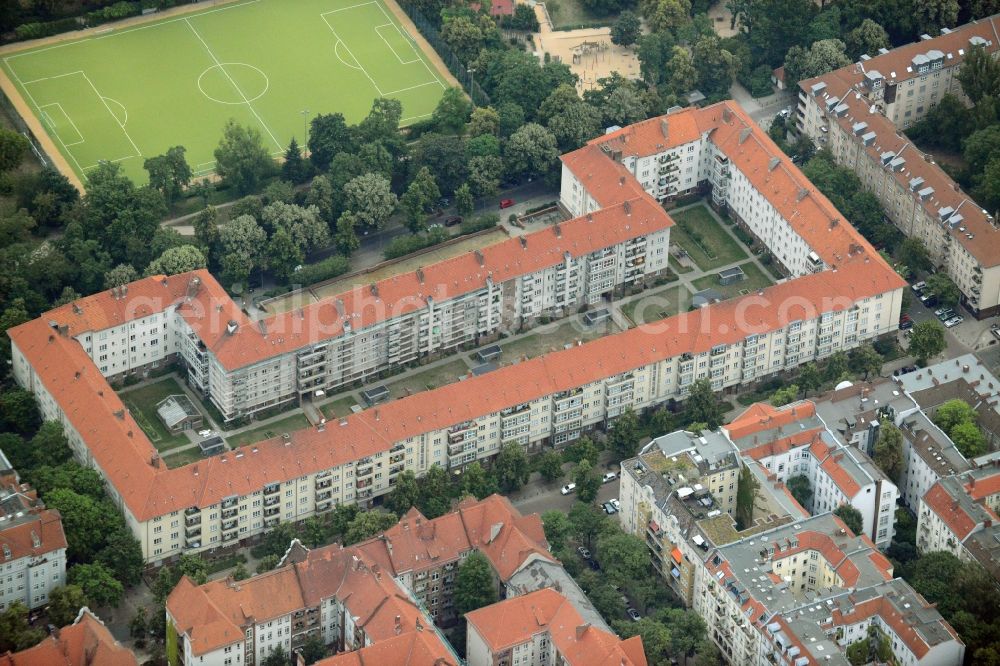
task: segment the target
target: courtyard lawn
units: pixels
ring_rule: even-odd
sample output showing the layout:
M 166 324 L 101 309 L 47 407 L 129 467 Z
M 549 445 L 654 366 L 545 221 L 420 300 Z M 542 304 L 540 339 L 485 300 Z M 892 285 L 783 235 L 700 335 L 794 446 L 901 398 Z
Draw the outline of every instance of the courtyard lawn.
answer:
M 641 325 L 685 312 L 690 307 L 692 294 L 683 284 L 676 286 L 670 286 L 657 290 L 653 290 L 625 303 L 621 307 L 622 312 L 636 325 Z
M 177 452 L 163 457 L 163 461 L 169 469 L 181 467 L 198 461 L 204 459 L 198 447 L 194 447 Z
M 184 394 L 184 390 L 173 376 L 168 376 L 149 384 L 136 388 L 126 389 L 120 392 L 120 397 L 145 433 L 159 452 L 169 450 L 191 443 L 185 434 L 172 435 L 157 414 L 156 404 L 171 395 Z M 196 407 L 200 409 L 198 403 L 193 401 Z
M 503 352 L 500 363 L 514 363 L 522 356 L 533 358 L 546 353 L 559 350 L 579 339 L 585 342 L 620 331 L 619 327 L 612 322 L 610 318 L 591 326 L 586 325 L 574 318 L 555 322 L 547 325 L 537 325 L 534 332 L 516 340 L 499 343 Z
M 339 418 L 351 414 L 351 407 L 359 402 L 351 395 L 350 395 L 322 405 L 320 409 L 324 417 L 329 420 Z
M 724 286 L 719 284 L 718 274 L 707 275 L 694 281 L 692 285 L 699 291 L 710 288 L 714 289 L 724 295 L 726 299 L 732 298 L 740 295 L 744 292 L 754 292 L 772 285 L 774 281 L 769 277 L 751 260 L 740 265 L 746 276 L 744 281 Z
M 702 270 L 707 271 L 748 258 L 747 252 L 715 219 L 705 205 L 699 205 L 671 215 L 678 224 L 671 229 L 670 236 L 671 244 L 682 247 Z
M 253 429 L 225 436 L 226 443 L 232 448 L 238 447 L 279 436 L 286 433 L 310 427 L 310 423 L 304 414 L 297 411 L 284 418 Z
M 445 364 L 425 369 L 412 375 L 375 383 L 368 388 L 384 384 L 390 390 L 390 399 L 395 399 L 423 391 L 439 387 L 457 381 L 469 373 L 469 366 L 465 361 L 459 358 Z

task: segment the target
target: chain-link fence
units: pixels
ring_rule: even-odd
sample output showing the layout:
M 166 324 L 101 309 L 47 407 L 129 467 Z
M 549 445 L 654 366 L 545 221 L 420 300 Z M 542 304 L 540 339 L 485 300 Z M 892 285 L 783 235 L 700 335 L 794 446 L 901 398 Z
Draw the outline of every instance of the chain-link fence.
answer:
M 48 166 L 52 164 L 51 158 L 43 149 L 37 138 L 25 122 L 21 115 L 9 98 L 6 93 L 0 91 L 0 105 L 5 113 L 11 120 L 17 131 L 28 139 L 33 151 L 43 166 Z
M 476 105 L 483 106 L 488 106 L 491 102 L 489 95 L 482 89 L 471 74 L 441 37 L 437 29 L 418 9 L 405 5 L 401 5 L 403 9 L 412 20 L 418 29 L 428 42 L 438 53 L 448 68 L 469 94 Z

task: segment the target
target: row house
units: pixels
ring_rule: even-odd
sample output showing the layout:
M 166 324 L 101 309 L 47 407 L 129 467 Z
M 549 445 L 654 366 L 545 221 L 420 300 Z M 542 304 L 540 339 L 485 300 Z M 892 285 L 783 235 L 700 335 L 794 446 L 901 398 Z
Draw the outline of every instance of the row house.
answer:
M 402 470 L 421 475 L 435 464 L 458 473 L 471 461 L 492 458 L 508 440 L 530 447 L 568 442 L 592 427 L 603 427 L 628 408 L 638 410 L 685 398 L 696 380 L 706 378 L 717 391 L 741 386 L 896 331 L 905 283 L 827 201 L 735 103 L 666 115 L 668 138 L 659 122 L 637 124 L 631 146 L 674 141 L 686 145 L 706 134 L 712 145 L 694 151 L 693 166 L 717 149 L 761 192 L 771 193 L 769 203 L 819 258 L 823 267 L 750 294 L 501 368 L 490 373 L 397 400 L 348 416 L 169 469 L 79 341 L 83 334 L 167 311 L 179 325 L 173 342 L 195 379 L 229 415 L 246 412 L 242 400 L 273 406 L 296 397 L 303 374 L 309 391 L 325 390 L 327 372 L 356 331 L 373 337 L 391 312 L 426 312 L 428 295 L 438 304 L 485 287 L 488 279 L 504 284 L 499 300 L 521 295 L 510 283 L 527 274 L 567 265 L 566 252 L 577 258 L 624 242 L 625 267 L 637 260 L 628 240 L 646 237 L 642 267 L 665 266 L 669 219 L 629 171 L 610 181 L 585 175 L 625 170 L 596 143 L 563 158 L 601 207 L 567 223 L 510 241 L 496 257 L 490 248 L 387 280 L 333 299 L 252 323 L 206 270 L 132 282 L 124 299 L 104 292 L 61 307 L 11 330 L 13 374 L 20 385 L 35 393 L 44 418 L 61 422 L 78 459 L 98 470 L 150 562 L 160 562 L 187 552 L 220 548 L 257 536 L 278 522 L 303 520 L 345 502 L 367 505 L 390 491 Z M 789 235 L 789 268 L 805 259 Z M 586 285 L 589 267 L 579 266 L 576 279 Z M 622 142 L 614 135 L 597 141 Z
M 943 93 L 962 93 L 954 75 L 969 49 L 982 48 L 995 53 L 998 40 L 995 32 L 997 16 L 961 27 L 931 40 L 909 45 L 800 83 L 797 129 L 830 150 L 839 164 L 855 171 L 865 188 L 879 198 L 887 218 L 908 236 L 922 240 L 935 264 L 948 273 L 962 293 L 962 301 L 979 319 L 1000 312 L 1000 259 L 997 223 L 993 216 L 979 206 L 930 157 L 919 150 L 897 128 L 905 128 L 940 100 Z
M 86 607 L 82 607 L 72 624 L 59 628 L 50 626 L 49 634 L 38 644 L 20 651 L 0 654 L 0 666 L 50 665 L 69 666 L 91 666 L 97 664 L 110 664 L 116 666 L 139 666 L 140 661 L 129 649 L 119 644 L 103 622 Z

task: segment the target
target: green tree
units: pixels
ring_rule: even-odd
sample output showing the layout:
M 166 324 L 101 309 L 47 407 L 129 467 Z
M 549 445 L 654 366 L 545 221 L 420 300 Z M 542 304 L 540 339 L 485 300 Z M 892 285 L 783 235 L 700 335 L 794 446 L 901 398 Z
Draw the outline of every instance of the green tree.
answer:
M 263 180 L 274 171 L 274 163 L 268 150 L 265 146 L 260 131 L 253 127 L 246 127 L 238 124 L 231 118 L 224 127 L 222 139 L 214 152 L 216 163 L 216 172 L 226 186 L 232 187 L 242 194 L 248 194 L 258 189 Z
M 457 87 L 451 87 L 445 90 L 432 115 L 432 120 L 437 130 L 444 132 L 458 133 L 462 131 L 472 112 L 472 104 L 462 89 Z
M 865 344 L 855 349 L 853 355 L 853 365 L 857 368 L 859 372 L 863 372 L 865 380 L 868 380 L 870 375 L 878 376 L 881 372 L 884 361 L 882 355 L 877 352 L 871 344 Z
M 585 459 L 580 461 L 574 470 L 573 475 L 574 482 L 576 483 L 576 493 L 580 501 L 590 503 L 596 499 L 602 481 L 598 471 L 594 468 L 588 460 Z
M 67 576 L 68 583 L 80 588 L 89 602 L 97 606 L 118 606 L 124 594 L 124 587 L 121 582 L 116 579 L 113 572 L 99 562 L 91 564 L 76 564 L 69 569 Z
M 855 536 L 863 534 L 863 518 L 860 512 L 851 505 L 846 503 L 839 506 L 833 513 L 842 520 Z
M 263 262 L 267 239 L 266 233 L 252 216 L 242 215 L 230 221 L 220 232 L 220 243 L 222 250 L 222 266 L 225 278 L 233 283 L 241 283 L 246 281 L 253 270 L 260 267 Z
M 802 366 L 798 379 L 798 382 L 803 392 L 803 395 L 808 395 L 809 391 L 818 389 L 822 383 L 822 378 L 818 368 L 813 361 Z
M 947 274 L 943 272 L 937 272 L 927 277 L 926 282 L 928 291 L 936 295 L 940 304 L 946 306 L 954 306 L 958 304 L 961 295 L 958 288 Z
M 559 510 L 550 510 L 545 512 L 541 515 L 545 536 L 551 551 L 561 550 L 565 545 L 567 539 L 573 528 L 567 515 L 563 512 Z
M 459 565 L 458 572 L 456 576 L 453 597 L 456 614 L 463 615 L 496 602 L 498 598 L 497 587 L 490 563 L 484 555 L 478 552 L 473 552 Z
M 467 466 L 462 473 L 461 481 L 462 493 L 474 496 L 478 499 L 482 499 L 499 491 L 496 479 L 477 461 Z
M 111 289 L 126 285 L 139 279 L 139 275 L 135 268 L 128 264 L 120 264 L 105 273 L 104 282 L 105 289 Z
M 351 179 L 344 187 L 345 202 L 347 209 L 353 212 L 359 224 L 372 229 L 381 229 L 394 211 L 398 202 L 396 195 L 392 192 L 389 181 L 381 175 L 369 173 Z
M 626 47 L 633 45 L 638 39 L 641 34 L 641 23 L 639 17 L 633 12 L 629 10 L 624 10 L 612 25 L 611 30 L 611 41 L 615 44 Z
M 537 468 L 543 479 L 549 483 L 562 479 L 565 473 L 562 468 L 563 460 L 562 455 L 555 451 L 550 450 L 539 456 L 537 463 Z
M 39 415 L 34 395 L 29 391 L 17 387 L 0 393 L 0 423 L 4 430 L 8 430 L 26 434 L 35 430 L 39 423 Z
M 475 156 L 470 159 L 468 165 L 468 183 L 474 195 L 481 197 L 492 197 L 497 195 L 499 191 L 500 179 L 503 173 L 503 162 L 498 156 Z
M 759 484 L 754 477 L 748 466 L 742 466 L 737 485 L 735 519 L 739 530 L 745 529 L 753 524 L 753 516 Z
M 578 541 L 587 547 L 591 547 L 595 538 L 614 527 L 603 511 L 592 504 L 579 501 L 573 505 L 568 514 L 568 518 L 573 534 Z
M 345 544 L 353 544 L 367 539 L 384 531 L 398 522 L 397 514 L 381 511 L 367 511 L 358 514 L 352 519 L 347 528 L 344 538 Z
M 127 586 L 134 586 L 140 582 L 145 563 L 140 544 L 122 519 L 118 524 L 106 537 L 104 547 L 98 555 L 97 562 L 101 563 L 114 574 L 117 579 Z
M 259 574 L 265 573 L 274 569 L 277 567 L 280 561 L 280 557 L 275 554 L 268 554 L 259 560 L 256 569 L 256 573 Z
M 337 231 L 334 237 L 334 242 L 340 252 L 348 256 L 360 247 L 360 240 L 356 232 L 356 227 L 358 223 L 358 218 L 354 213 L 348 212 L 344 212 L 337 221 L 336 227 Z
M 798 384 L 789 384 L 778 389 L 771 395 L 769 402 L 773 405 L 778 407 L 786 405 L 798 399 L 800 390 Z
M 986 440 L 981 430 L 974 423 L 966 422 L 954 426 L 949 432 L 949 436 L 965 458 L 971 458 L 979 456 L 987 452 Z
M 692 657 L 706 638 L 707 628 L 705 621 L 694 611 L 677 608 L 666 608 L 657 612 L 656 619 L 671 629 L 670 651 L 673 656 L 688 658 Z
M 493 469 L 500 487 L 504 492 L 509 493 L 519 489 L 528 481 L 530 474 L 530 465 L 523 447 L 516 443 L 505 443 L 495 461 Z
M 281 647 L 272 647 L 267 656 L 260 662 L 261 666 L 288 666 L 290 659 L 288 654 Z
M 639 446 L 639 419 L 630 406 L 614 421 L 608 434 L 608 446 L 618 461 L 636 456 Z
M 60 421 L 44 421 L 29 442 L 30 446 L 32 466 L 52 466 L 61 465 L 69 461 L 72 455 Z M 102 500 L 103 496 L 94 499 Z
M 485 135 L 496 136 L 499 134 L 500 126 L 500 119 L 499 115 L 495 109 L 491 107 L 478 107 L 472 111 L 467 130 L 467 134 L 471 137 L 476 137 Z
M 307 666 L 325 658 L 328 653 L 327 649 L 322 639 L 316 635 L 308 637 L 300 649 L 301 655 Z
M 709 379 L 699 379 L 692 384 L 691 389 L 684 403 L 684 418 L 687 423 L 705 423 L 710 430 L 716 429 L 722 422 L 725 408 L 712 389 Z
M 193 172 L 185 157 L 186 149 L 182 146 L 175 146 L 168 149 L 165 154 L 145 159 L 143 167 L 148 173 L 150 187 L 160 192 L 166 202 L 170 203 L 179 198 L 183 191 L 190 183 L 193 176 Z
M 114 527 L 118 515 L 108 503 L 97 501 L 65 488 L 53 490 L 45 499 L 46 505 L 59 511 L 61 515 L 63 527 L 69 546 L 67 552 L 69 559 L 78 562 L 91 562 L 103 546 L 103 539 L 99 536 L 109 533 Z
M 954 27 L 958 20 L 959 8 L 958 0 L 915 0 L 915 17 L 919 32 L 923 33 L 936 34 L 944 27 Z
M 339 153 L 354 153 L 355 145 L 351 131 L 347 124 L 343 115 L 339 113 L 319 114 L 310 120 L 310 128 L 308 142 L 311 163 L 318 169 L 322 171 L 329 169 L 335 155 Z
M 787 486 L 792 495 L 799 504 L 803 507 L 808 507 L 811 499 L 813 495 L 813 491 L 808 477 L 802 474 L 798 474 L 789 478 L 787 482 Z
M 14 601 L 7 609 L 0 614 L 0 653 L 15 652 L 22 651 L 39 643 L 46 635 L 44 629 L 32 627 L 28 622 L 29 611 L 21 601 Z
M 898 481 L 902 473 L 904 465 L 902 442 L 903 438 L 901 431 L 889 420 L 883 419 L 880 424 L 879 433 L 873 449 L 873 461 L 886 475 L 894 483 Z
M 425 516 L 432 519 L 447 513 L 450 508 L 453 491 L 453 487 L 448 473 L 439 464 L 434 464 L 418 480 L 420 491 L 417 506 Z
M 206 258 L 200 249 L 193 245 L 182 245 L 167 249 L 158 258 L 153 260 L 146 268 L 145 275 L 173 275 L 206 267 Z
M 506 145 L 505 152 L 505 162 L 510 175 L 520 178 L 532 178 L 544 175 L 553 169 L 558 158 L 559 152 L 556 139 L 549 130 L 535 123 L 527 123 L 512 134 Z
M 391 492 L 387 496 L 384 504 L 387 509 L 399 515 L 403 515 L 412 507 L 416 505 L 420 494 L 420 489 L 416 478 L 412 471 L 407 470 L 398 475 Z
M 977 417 L 976 413 L 972 406 L 963 400 L 959 399 L 951 399 L 941 404 L 938 408 L 933 417 L 933 422 L 947 434 L 956 426 L 963 423 L 976 423 Z
M 400 204 L 407 215 L 407 224 L 411 231 L 415 233 L 427 229 L 426 220 L 427 216 L 435 207 L 440 198 L 441 194 L 434 177 L 428 168 L 425 166 L 420 168 L 404 194 L 400 199 Z
M 261 212 L 260 219 L 262 226 L 273 233 L 279 229 L 285 229 L 298 249 L 305 255 L 327 247 L 330 241 L 328 225 L 321 217 L 319 208 L 314 206 L 300 206 L 279 201 L 275 201 L 265 206 Z
M 932 265 L 930 257 L 925 244 L 919 237 L 908 237 L 901 243 L 898 253 L 899 259 L 910 268 L 916 271 L 925 271 L 930 269 Z
M 851 60 L 846 53 L 846 45 L 838 39 L 824 39 L 813 43 L 808 49 L 800 46 L 795 46 L 788 50 L 784 63 L 786 84 L 793 87 L 801 80 L 811 78 L 850 64 Z
M 669 83 L 673 89 L 679 93 L 684 93 L 692 90 L 698 85 L 699 72 L 695 66 L 691 52 L 687 48 L 678 45 L 673 47 L 673 51 L 667 66 L 670 73 Z
M 133 639 L 144 640 L 148 632 L 148 617 L 146 607 L 139 606 L 129 624 L 130 635 Z
M 304 183 L 309 177 L 309 164 L 304 160 L 300 146 L 295 137 L 293 137 L 290 142 L 288 147 L 285 152 L 283 162 L 281 168 L 282 179 L 291 183 L 296 184 Z
M 268 242 L 266 260 L 268 266 L 281 283 L 287 283 L 294 272 L 295 267 L 300 265 L 304 259 L 303 253 L 293 240 L 290 233 L 284 228 L 279 228 Z
M 577 463 L 584 459 L 597 461 L 599 458 L 600 449 L 589 436 L 583 435 L 575 441 L 566 446 L 563 452 L 563 458 L 565 462 L 572 462 Z
M 218 224 L 218 213 L 214 206 L 208 206 L 197 214 L 193 220 L 193 226 L 196 239 L 202 247 L 206 248 L 210 252 L 214 249 L 219 241 L 220 236 Z
M 926 365 L 928 359 L 935 357 L 945 349 L 944 328 L 934 319 L 917 323 L 911 330 L 912 331 L 910 339 L 909 351 L 918 361 L 922 365 Z
M 891 47 L 889 35 L 881 25 L 870 18 L 865 18 L 859 25 L 848 33 L 845 38 L 847 49 L 852 58 L 857 59 L 863 54 L 875 56 L 881 48 L 887 48 Z
M 644 540 L 636 536 L 616 530 L 603 535 L 598 539 L 596 549 L 597 556 L 603 570 L 616 584 L 621 585 L 648 575 L 650 567 L 650 558 L 649 551 Z
M 244 580 L 250 577 L 250 574 L 245 565 L 246 564 L 240 561 L 234 569 L 231 575 L 235 581 L 239 581 Z
M 691 20 L 691 5 L 690 0 L 643 0 L 640 4 L 640 8 L 651 30 L 655 32 L 673 32 Z
M 462 63 L 467 65 L 478 56 L 484 45 L 484 35 L 479 26 L 471 19 L 465 16 L 458 16 L 445 23 L 439 35 L 451 49 Z
M 52 589 L 49 594 L 48 618 L 50 623 L 58 627 L 62 627 L 72 624 L 78 615 L 81 608 L 88 605 L 88 599 L 80 587 L 72 584 Z
M 464 216 L 470 216 L 474 210 L 474 198 L 469 183 L 463 183 L 460 187 L 456 189 L 454 193 L 455 201 L 455 206 L 458 213 Z
M 0 128 L 0 172 L 5 172 L 10 171 L 18 167 L 27 155 L 30 150 L 30 144 L 27 138 L 15 131 L 4 128 Z

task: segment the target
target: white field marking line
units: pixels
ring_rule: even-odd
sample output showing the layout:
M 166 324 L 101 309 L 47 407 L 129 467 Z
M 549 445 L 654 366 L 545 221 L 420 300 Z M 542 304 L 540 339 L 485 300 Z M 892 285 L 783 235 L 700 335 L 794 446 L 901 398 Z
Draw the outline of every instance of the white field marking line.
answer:
M 108 162 L 115 163 L 124 161 L 128 159 L 132 159 L 138 157 L 136 154 L 110 160 L 102 160 L 96 164 L 85 167 L 84 166 L 84 170 L 88 170 L 96 168 L 103 162 Z
M 392 95 L 411 90 L 422 87 L 439 83 L 436 79 L 432 81 L 428 81 L 424 83 L 418 84 L 411 86 L 392 91 L 385 94 L 387 96 Z
M 422 114 L 400 119 L 400 123 L 404 123 L 409 121 L 432 116 L 432 113 L 425 113 L 427 114 Z
M 42 113 L 40 107 L 28 88 L 20 79 L 13 67 L 8 64 L 7 67 L 14 76 L 15 80 L 21 85 L 27 95 L 30 102 L 40 114 Z M 56 132 L 55 137 L 63 147 L 65 154 L 68 155 L 76 166 L 78 171 L 84 180 L 87 180 L 84 170 L 73 153 L 65 145 Z
M 111 109 L 107 102 L 107 98 L 104 97 L 88 77 L 84 71 L 82 75 L 94 91 L 117 124 L 118 124 L 129 141 L 136 153 L 136 156 L 140 156 L 143 154 L 125 129 L 124 124 L 120 122 Z
M 345 60 L 340 54 L 338 48 L 344 43 L 338 39 L 335 43 L 334 47 L 334 51 L 337 58 L 346 66 L 350 68 L 358 70 L 362 70 L 359 64 L 352 65 Z
M 184 21 L 202 44 L 212 59 L 219 68 L 227 77 L 235 89 L 243 99 L 251 112 L 262 126 L 275 144 L 280 148 L 281 146 L 270 129 L 253 107 L 242 90 L 228 72 L 205 41 L 191 23 L 185 17 Z
M 434 79 L 436 81 L 441 85 L 442 89 L 446 89 L 448 87 L 439 79 L 437 75 L 430 67 L 424 58 L 420 57 L 421 51 L 413 42 L 414 51 L 418 54 L 418 58 Z M 376 3 L 380 10 L 389 22 L 393 22 L 392 18 L 384 8 L 381 3 Z M 397 27 L 402 34 L 403 31 Z
M 320 16 L 334 35 L 338 42 L 342 43 L 348 54 L 357 62 L 360 69 L 365 75 L 379 94 L 380 98 L 385 96 L 374 80 L 364 67 L 361 65 L 360 61 L 351 51 L 344 40 L 341 39 L 336 31 L 327 19 L 325 14 L 321 13 Z
M 84 143 L 85 139 L 68 113 L 67 114 L 59 102 L 55 102 L 44 105 L 38 109 L 49 121 L 52 126 L 53 131 L 58 132 L 55 124 L 47 113 L 41 110 L 53 106 L 59 107 L 60 111 L 73 128 L 79 137 L 79 141 L 67 144 L 63 143 L 67 147 Z
M 370 1 L 357 4 L 337 9 L 327 11 L 322 13 L 321 16 L 325 14 L 335 13 L 349 10 L 373 4 L 377 4 L 376 0 L 370 0 Z
M 83 43 L 88 41 L 104 39 L 133 32 L 157 27 L 181 21 L 187 21 L 188 15 L 176 18 L 160 21 L 119 31 L 112 31 L 106 34 L 101 34 L 73 41 L 61 43 L 35 50 L 9 55 L 5 60 L 36 54 L 51 50 Z M 229 5 L 196 13 L 196 17 L 244 7 L 262 1 L 260 0 L 247 0 L 247 2 Z
M 125 115 L 125 120 L 120 122 L 123 127 L 128 121 L 128 114 L 127 109 L 122 103 L 118 101 L 113 98 L 108 97 L 104 97 L 105 100 L 109 101 L 114 103 L 121 108 Z
M 389 23 L 384 25 L 375 26 L 374 30 L 382 39 L 397 58 L 401 64 L 405 65 L 414 63 L 419 61 L 419 57 L 409 60 L 404 60 L 396 51 L 391 44 L 380 31 L 380 28 L 391 27 L 395 29 L 397 33 L 402 36 L 398 28 L 393 24 Z
M 44 77 L 28 81 L 22 82 L 22 85 L 28 85 L 44 81 L 61 78 L 77 74 L 81 74 L 84 70 L 78 70 L 70 72 L 46 77 Z M 9 64 L 7 68 L 10 68 Z

